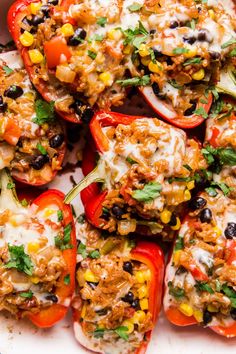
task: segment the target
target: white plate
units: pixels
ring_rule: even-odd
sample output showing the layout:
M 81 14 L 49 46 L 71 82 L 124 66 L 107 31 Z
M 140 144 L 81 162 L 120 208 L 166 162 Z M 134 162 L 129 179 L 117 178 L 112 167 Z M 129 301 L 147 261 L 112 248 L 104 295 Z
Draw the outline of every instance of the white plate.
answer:
M 36 328 L 30 323 L 26 321 L 15 321 L 8 315 L 0 314 L 0 354 L 40 354 L 44 353 L 51 354 L 84 354 L 89 352 L 81 348 L 74 338 L 70 313 L 67 318 L 53 328 L 52 329 L 42 330 Z M 226 339 L 217 335 L 209 330 L 196 327 L 192 327 L 180 328 L 172 326 L 165 318 L 162 314 L 153 334 L 152 340 L 146 354 L 231 354 L 235 353 L 236 343 L 236 339 Z M 6 43 L 10 38 L 6 26 L 6 15 L 8 7 L 14 1 L 8 0 L 0 0 L 0 43 Z M 68 191 L 71 185 L 70 178 L 71 173 L 63 174 L 63 178 L 58 176 L 51 185 L 53 188 L 57 188 L 63 191 Z M 74 203 L 77 212 L 83 209 L 78 198 Z M 78 168 L 73 176 L 77 182 L 82 175 Z

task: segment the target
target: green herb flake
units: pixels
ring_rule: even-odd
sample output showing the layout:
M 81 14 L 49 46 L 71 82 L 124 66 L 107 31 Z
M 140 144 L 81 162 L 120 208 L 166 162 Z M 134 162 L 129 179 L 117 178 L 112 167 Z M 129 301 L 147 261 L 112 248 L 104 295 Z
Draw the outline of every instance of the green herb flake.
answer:
M 72 228 L 71 224 L 69 224 L 65 226 L 63 233 L 63 238 L 60 234 L 54 238 L 55 246 L 61 250 L 64 250 L 73 248 L 73 246 L 71 244 L 71 234 Z
M 96 259 L 100 258 L 101 255 L 100 254 L 99 250 L 95 250 L 93 251 L 92 251 L 87 255 L 91 258 Z
M 131 158 L 129 157 L 127 157 L 126 160 L 129 164 L 134 165 L 132 164 L 137 164 L 137 162 Z
M 235 57 L 236 55 L 236 48 L 234 48 L 229 54 L 230 57 Z
M 222 290 L 225 295 L 229 298 L 231 302 L 231 306 L 232 308 L 236 308 L 236 292 L 233 288 L 228 286 L 227 284 L 223 284 L 222 286 Z
M 37 147 L 37 148 L 40 152 L 42 155 L 47 155 L 47 151 L 39 142 L 36 147 Z
M 183 167 L 189 171 L 191 172 L 192 170 L 191 166 L 187 165 L 189 164 L 184 164 Z
M 128 6 L 129 11 L 131 12 L 135 12 L 140 10 L 140 9 L 144 6 L 138 3 L 134 2 L 132 5 Z
M 4 73 L 5 71 L 6 76 L 9 76 L 12 72 L 13 74 L 13 70 L 9 67 L 4 65 L 3 67 Z
M 85 222 L 85 214 L 82 214 L 78 216 L 76 220 L 79 224 L 84 224 Z
M 181 47 L 178 47 L 173 50 L 173 54 L 178 55 L 185 54 L 183 53 L 188 53 L 189 51 L 189 49 Z
M 57 210 L 57 216 L 58 222 L 59 222 L 63 220 L 63 214 L 61 210 Z
M 97 19 L 97 24 L 102 27 L 106 27 L 105 26 L 107 22 L 107 18 L 105 17 L 101 17 Z
M 183 66 L 191 65 L 200 64 L 202 63 L 202 59 L 200 58 L 194 58 L 186 60 L 183 64 Z
M 235 38 L 231 38 L 231 39 L 221 45 L 221 48 L 224 49 L 230 46 L 231 46 L 231 45 L 236 43 L 236 39 Z
M 227 184 L 218 182 L 211 182 L 211 187 L 219 188 L 223 193 L 226 196 L 230 194 L 232 188 L 230 188 Z
M 36 116 L 37 117 L 33 118 L 33 122 L 39 125 L 42 125 L 46 123 L 53 123 L 55 119 L 54 112 L 54 102 L 52 101 L 49 103 L 41 99 L 39 99 L 35 101 L 35 108 Z
M 176 80 L 172 79 L 167 81 L 169 82 L 168 83 L 172 86 L 177 89 L 182 89 L 183 87 L 183 86 L 177 83 Z
M 175 251 L 182 250 L 184 247 L 184 239 L 182 235 L 178 235 L 178 237 L 175 244 L 174 249 Z
M 148 184 L 144 185 L 144 188 L 139 190 L 135 190 L 132 194 L 132 198 L 140 202 L 148 202 L 152 201 L 160 195 L 160 191 L 162 190 L 162 187 L 160 183 L 156 182 L 149 182 Z
M 99 36 L 99 34 L 95 34 L 93 38 L 92 39 L 96 41 L 100 42 L 104 39 L 104 35 L 100 34 Z
M 69 285 L 70 283 L 70 274 L 68 274 L 64 277 L 63 281 L 65 285 Z
M 29 256 L 25 253 L 23 245 L 17 246 L 12 246 L 8 244 L 8 248 L 10 255 L 10 260 L 4 266 L 8 269 L 14 268 L 30 276 L 32 276 L 33 272 L 33 264 Z
M 129 337 L 127 331 L 128 333 L 128 328 L 125 326 L 119 326 L 121 327 L 117 327 L 114 331 L 118 336 L 126 341 L 128 341 Z
M 101 338 L 103 338 L 105 331 L 106 330 L 102 328 L 98 328 L 93 332 L 93 336 L 98 339 Z
M 128 79 L 120 80 L 118 80 L 115 82 L 123 87 L 136 86 L 145 86 L 150 84 L 150 77 L 149 75 L 145 75 L 141 77 L 135 77 Z
M 195 285 L 195 287 L 198 291 L 203 292 L 205 291 L 211 294 L 214 294 L 214 291 L 208 283 L 206 282 L 197 281 Z
M 27 207 L 29 205 L 28 201 L 24 198 L 25 199 L 21 200 L 21 204 L 23 207 Z
M 174 297 L 178 299 L 179 299 L 185 296 L 185 292 L 184 289 L 181 288 L 177 286 L 178 287 L 174 287 L 172 281 L 169 281 L 168 284 L 169 290 L 169 294 Z
M 205 188 L 205 190 L 208 194 L 210 197 L 214 197 L 218 195 L 218 194 L 215 188 L 213 187 L 207 187 L 209 188 Z
M 94 52 L 90 50 L 88 50 L 88 56 L 93 60 L 97 57 L 97 53 Z
M 24 298 L 32 299 L 33 295 L 33 292 L 30 290 L 26 292 L 21 292 L 19 295 Z
M 11 189 L 15 188 L 15 183 L 13 182 L 9 182 L 7 185 L 7 189 Z
M 208 118 L 208 114 L 205 110 L 204 107 L 200 107 L 196 109 L 193 113 L 193 114 L 197 115 L 202 116 L 202 118 L 206 119 Z
M 86 245 L 81 242 L 80 242 L 77 249 L 77 253 L 81 255 L 84 260 L 88 255 L 87 251 L 86 250 Z

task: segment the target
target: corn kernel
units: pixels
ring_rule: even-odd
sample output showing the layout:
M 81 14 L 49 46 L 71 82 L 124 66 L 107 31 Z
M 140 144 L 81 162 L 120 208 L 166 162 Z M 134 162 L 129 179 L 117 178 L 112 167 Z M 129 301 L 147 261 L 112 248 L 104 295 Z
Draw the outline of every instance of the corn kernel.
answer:
M 36 15 L 37 13 L 40 9 L 42 5 L 42 3 L 40 2 L 33 2 L 35 3 L 31 3 L 30 6 L 30 10 L 31 14 Z
M 174 230 L 179 230 L 181 226 L 181 223 L 179 218 L 177 216 L 176 221 L 176 225 L 175 226 L 171 226 L 171 229 Z
M 29 242 L 27 246 L 28 252 L 35 253 L 39 250 L 40 246 L 39 243 L 33 242 Z
M 191 199 L 191 194 L 189 190 L 187 188 L 184 192 L 184 201 L 187 201 Z
M 192 307 L 189 304 L 183 303 L 179 306 L 179 310 L 185 315 L 189 317 L 190 317 L 193 315 L 193 311 Z
M 194 310 L 193 315 L 197 322 L 200 323 L 203 321 L 203 312 L 199 310 Z
M 213 229 L 214 233 L 216 233 L 217 237 L 220 237 L 222 233 L 221 229 L 219 227 L 215 226 Z
M 203 68 L 197 71 L 197 72 L 192 75 L 192 77 L 194 80 L 198 80 L 198 81 L 203 79 L 205 75 L 205 71 Z
M 197 52 L 197 48 L 194 47 L 190 49 L 185 53 L 184 52 L 184 57 L 187 58 L 191 58 L 196 56 Z
M 40 280 L 39 277 L 35 276 L 31 276 L 33 277 L 30 277 L 30 279 L 33 284 L 38 284 Z
M 142 285 L 138 290 L 138 295 L 139 299 L 142 299 L 148 296 L 148 289 L 146 285 Z
M 81 318 L 84 318 L 86 314 L 86 307 L 84 304 L 81 311 Z
M 114 40 L 119 41 L 122 37 L 122 32 L 118 29 L 114 29 L 110 30 L 107 34 L 107 35 L 110 40 Z
M 207 310 L 210 312 L 215 313 L 213 312 L 218 312 L 218 311 L 217 307 L 211 304 L 210 303 L 207 307 Z
M 48 123 L 43 123 L 45 124 L 41 124 L 43 125 L 41 126 L 44 131 L 45 131 L 49 130 L 49 126 Z
M 56 212 L 52 209 L 46 208 L 44 212 L 44 217 L 46 218 L 50 216 Z
M 113 78 L 111 74 L 108 72 L 104 72 L 99 75 L 99 79 L 106 85 L 104 86 L 111 86 L 113 82 Z
M 32 34 L 30 33 L 31 32 L 25 31 L 24 32 L 19 38 L 20 41 L 22 45 L 26 47 L 30 47 L 33 43 L 34 42 L 34 38 Z
M 145 57 L 150 55 L 150 53 L 146 45 L 147 44 L 142 43 L 139 48 L 139 54 L 141 57 Z
M 189 190 L 192 190 L 195 186 L 195 181 L 193 180 L 188 182 L 187 183 L 186 185 Z
M 149 305 L 148 300 L 149 299 L 145 298 L 141 300 L 140 299 L 140 304 L 141 310 L 144 310 L 142 311 L 147 310 L 149 309 Z
M 139 283 L 144 283 L 145 281 L 145 273 L 142 271 L 137 271 L 135 274 L 136 281 Z
M 28 52 L 30 59 L 33 64 L 37 64 L 41 63 L 44 59 L 44 57 L 39 50 L 35 49 L 31 50 L 28 51 Z
M 178 250 L 174 252 L 173 259 L 174 265 L 177 266 L 179 265 L 180 258 L 182 251 L 180 250 Z
M 146 281 L 150 281 L 152 276 L 150 269 L 147 269 L 144 273 L 144 277 Z
M 74 30 L 73 26 L 69 23 L 64 24 L 61 28 L 61 32 L 65 37 L 69 37 L 74 35 Z
M 128 329 L 127 333 L 130 334 L 134 331 L 134 325 L 131 320 L 125 320 L 122 324 L 122 326 L 124 326 L 128 328 Z
M 100 52 L 99 52 L 96 57 L 95 60 L 97 64 L 103 64 L 105 60 L 105 56 Z
M 213 20 L 215 19 L 215 13 L 213 9 L 210 9 L 208 12 L 210 18 Z
M 90 282 L 97 283 L 99 281 L 98 277 L 95 276 L 94 273 L 93 273 L 88 269 L 87 269 L 84 274 L 84 277 L 85 281 Z
M 148 66 L 149 70 L 152 72 L 156 73 L 160 73 L 162 70 L 162 64 L 156 61 L 156 63 L 154 63 L 151 61 Z
M 172 212 L 166 209 L 165 209 L 161 212 L 160 216 L 160 220 L 161 218 L 162 223 L 167 224 L 170 222 L 171 218 Z
M 133 49 L 131 45 L 126 45 L 124 49 L 123 48 L 123 53 L 128 55 L 131 54 Z
M 144 66 L 148 66 L 151 60 L 150 56 L 145 56 L 147 57 L 143 57 L 141 58 L 141 62 Z
M 141 310 L 137 310 L 139 311 L 136 311 L 132 319 L 132 322 L 136 324 L 142 323 L 145 320 L 146 316 L 145 312 Z

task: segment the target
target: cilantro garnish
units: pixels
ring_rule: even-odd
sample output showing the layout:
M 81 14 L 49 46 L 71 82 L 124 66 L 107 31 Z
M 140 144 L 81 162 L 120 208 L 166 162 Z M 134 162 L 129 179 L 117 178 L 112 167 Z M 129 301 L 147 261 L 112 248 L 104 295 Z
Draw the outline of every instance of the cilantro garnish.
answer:
M 31 276 L 33 273 L 33 264 L 29 256 L 25 253 L 23 245 L 17 246 L 12 246 L 8 244 L 8 248 L 10 255 L 10 259 L 5 265 L 5 267 L 9 269 L 14 268 L 15 268 L 19 271 L 23 272 L 28 275 Z
M 54 114 L 54 102 L 52 101 L 49 103 L 46 102 L 41 99 L 39 99 L 35 101 L 35 106 L 36 116 L 37 117 L 33 118 L 33 122 L 39 125 L 42 125 L 46 123 L 50 123 L 54 122 L 55 119 Z

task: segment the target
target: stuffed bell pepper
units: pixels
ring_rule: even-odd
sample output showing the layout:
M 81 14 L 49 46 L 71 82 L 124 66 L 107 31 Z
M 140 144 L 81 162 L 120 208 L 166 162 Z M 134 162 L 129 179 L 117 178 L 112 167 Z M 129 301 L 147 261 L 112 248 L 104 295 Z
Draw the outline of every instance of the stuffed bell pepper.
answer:
M 87 222 L 80 218 L 78 233 L 80 240 L 78 247 L 78 256 L 79 266 L 76 277 L 78 282 L 78 295 L 73 299 L 74 325 L 75 335 L 80 344 L 86 348 L 99 353 L 134 354 L 145 353 L 151 334 L 160 311 L 162 299 L 162 290 L 164 271 L 164 259 L 162 251 L 156 244 L 148 242 L 131 240 L 115 235 L 104 237 L 101 231 L 90 226 Z
M 186 326 L 194 324 L 199 324 L 205 327 L 209 327 L 219 334 L 228 337 L 236 337 L 236 205 L 235 200 L 231 200 L 218 190 L 216 196 L 210 196 L 207 192 L 203 192 L 191 200 L 189 204 L 189 212 L 180 229 L 175 243 L 169 264 L 166 270 L 165 286 L 164 309 L 167 317 L 171 323 L 180 326 Z
M 18 180 L 24 183 L 34 185 L 41 185 L 50 182 L 61 168 L 66 148 L 64 131 L 60 123 L 56 121 L 54 113 L 53 102 L 49 104 L 38 97 L 36 92 L 30 82 L 26 71 L 19 55 L 15 50 L 11 52 L 0 54 L 0 122 L 1 126 L 0 133 L 0 169 L 8 167 L 13 177 Z
M 82 190 L 81 195 L 87 217 L 90 222 L 97 227 L 105 229 L 111 232 L 116 231 L 123 236 L 141 229 L 148 229 L 153 234 L 160 234 L 167 238 L 171 238 L 176 230 L 181 226 L 179 217 L 183 211 L 184 204 L 191 198 L 191 192 L 195 185 L 195 178 L 200 174 L 196 171 L 205 170 L 206 162 L 202 155 L 199 143 L 192 139 L 187 139 L 185 132 L 167 124 L 155 118 L 148 118 L 136 116 L 131 116 L 115 113 L 98 112 L 91 121 L 90 126 L 91 133 L 96 146 L 92 150 L 92 142 L 84 149 L 83 171 L 86 176 L 66 197 L 66 202 L 70 202 L 77 193 Z M 90 184 L 97 181 L 103 182 L 102 187 L 97 184 Z
M 222 186 L 227 190 L 231 198 L 236 198 L 236 118 L 235 114 L 236 110 L 235 105 L 235 101 L 223 99 L 225 100 L 219 100 L 214 106 L 207 123 L 205 143 L 205 147 L 203 153 L 210 167 L 209 167 L 213 174 L 213 178 L 215 185 Z
M 6 310 L 18 318 L 27 317 L 37 326 L 42 328 L 51 327 L 65 316 L 69 307 L 74 290 L 76 258 L 76 240 L 71 207 L 63 203 L 64 194 L 56 190 L 49 190 L 37 197 L 29 206 L 24 198 L 21 204 L 16 196 L 13 182 L 3 169 L 1 173 L 0 216 L 1 227 L 0 248 L 0 277 L 1 281 L 0 296 L 0 310 Z
M 192 128 L 202 123 L 207 116 L 212 102 L 211 87 L 218 84 L 221 90 L 235 96 L 234 90 L 226 90 L 233 81 L 231 75 L 235 60 L 236 25 L 233 15 L 228 14 L 221 4 L 190 0 L 184 3 L 172 0 L 157 2 L 140 0 L 131 4 L 129 0 L 96 1 L 88 0 L 82 2 L 77 0 L 17 0 L 12 6 L 8 15 L 9 30 L 21 53 L 32 82 L 46 99 L 55 101 L 55 108 L 66 119 L 76 122 L 90 120 L 93 114 L 92 108 L 106 109 L 122 104 L 126 96 L 126 88 L 133 86 L 139 87 L 147 102 L 165 119 L 182 128 Z

